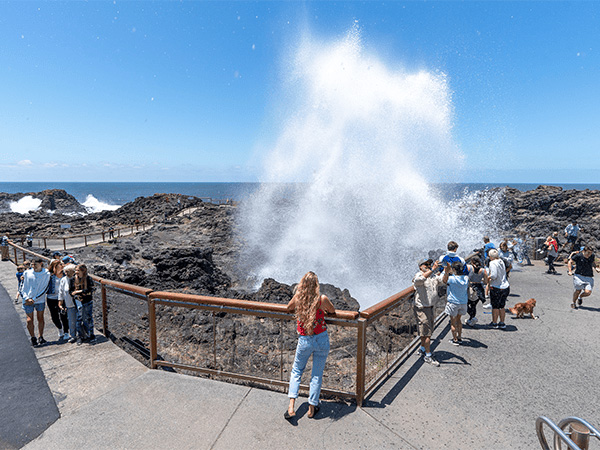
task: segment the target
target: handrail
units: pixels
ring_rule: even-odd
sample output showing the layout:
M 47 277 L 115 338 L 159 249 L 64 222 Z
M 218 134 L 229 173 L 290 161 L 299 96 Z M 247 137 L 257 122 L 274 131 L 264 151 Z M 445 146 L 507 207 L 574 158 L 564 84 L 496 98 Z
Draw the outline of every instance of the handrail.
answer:
M 543 425 L 545 424 L 549 426 L 554 432 L 556 436 L 560 437 L 572 450 L 583 450 L 578 446 L 566 435 L 564 431 L 548 418 L 544 416 L 539 416 L 536 421 L 536 430 L 539 441 L 543 450 L 550 450 L 549 446 L 543 431 Z
M 545 424 L 551 428 L 554 432 L 554 449 L 561 449 L 562 445 L 561 441 L 567 444 L 571 450 L 586 450 L 588 447 L 588 437 L 594 437 L 600 441 L 600 431 L 585 420 L 577 417 L 572 416 L 561 420 L 557 425 L 548 418 L 544 416 L 539 416 L 536 421 L 536 429 L 537 435 L 543 450 L 550 450 L 547 440 L 543 431 L 543 425 Z M 578 445 L 572 438 L 572 434 L 568 436 L 569 433 L 565 432 L 565 427 L 574 423 L 576 423 L 581 425 L 587 429 L 585 436 L 586 441 L 582 443 L 583 448 Z
M 153 291 L 148 296 L 149 299 L 171 300 L 181 302 L 212 305 L 253 310 L 260 310 L 268 312 L 281 313 L 290 313 L 286 305 L 266 302 L 262 302 L 214 297 L 199 295 L 178 293 L 162 291 Z M 350 311 L 336 310 L 335 314 L 328 315 L 327 317 L 349 320 L 356 320 L 360 314 L 356 311 Z
M 191 370 L 211 375 L 230 377 L 278 386 L 287 385 L 285 381 L 262 378 L 242 373 L 233 373 L 207 367 L 193 366 L 179 363 L 163 361 L 157 355 L 157 328 L 156 305 L 160 304 L 175 307 L 181 307 L 210 311 L 214 314 L 220 312 L 248 315 L 259 317 L 268 317 L 272 319 L 294 320 L 294 314 L 286 309 L 288 305 L 263 302 L 162 291 L 106 279 L 90 274 L 93 280 L 101 285 L 103 332 L 107 337 L 112 334 L 108 331 L 108 307 L 107 290 L 111 289 L 146 301 L 148 310 L 148 327 L 150 347 L 150 368 L 169 367 Z M 365 396 L 371 392 L 410 352 L 415 340 L 403 349 L 400 354 L 387 364 L 387 369 L 377 373 L 374 380 L 366 381 L 367 332 L 368 325 L 412 297 L 414 290 L 412 286 L 360 312 L 336 310 L 335 314 L 327 315 L 327 320 L 329 324 L 356 329 L 356 352 L 355 393 L 323 388 L 322 392 L 334 395 L 355 398 L 357 405 L 361 406 Z M 9 241 L 9 245 L 13 247 L 15 260 L 17 263 L 17 250 L 23 252 L 23 260 L 26 253 L 37 256 L 49 262 L 49 258 Z M 442 315 L 436 319 L 435 328 L 439 325 Z
M 414 287 L 410 286 L 402 291 L 389 297 L 374 305 L 360 312 L 360 316 L 370 321 L 373 320 L 379 316 L 384 313 L 389 309 L 395 306 L 403 300 L 404 300 L 414 292 Z

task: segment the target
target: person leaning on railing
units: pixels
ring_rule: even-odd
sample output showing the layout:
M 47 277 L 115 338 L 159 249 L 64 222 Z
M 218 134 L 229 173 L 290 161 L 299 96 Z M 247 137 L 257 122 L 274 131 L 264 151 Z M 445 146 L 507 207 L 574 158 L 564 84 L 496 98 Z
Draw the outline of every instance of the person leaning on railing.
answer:
M 327 296 L 320 294 L 319 282 L 315 273 L 309 271 L 301 280 L 297 287 L 294 295 L 287 306 L 288 311 L 294 311 L 297 319 L 297 330 L 299 337 L 294 362 L 291 373 L 288 396 L 289 400 L 288 410 L 284 414 L 284 418 L 289 421 L 295 420 L 296 416 L 295 409 L 295 401 L 298 396 L 301 378 L 309 357 L 313 355 L 313 364 L 310 384 L 308 417 L 312 418 L 317 414 L 320 408 L 319 399 L 322 383 L 323 373 L 330 346 L 325 319 L 325 313 L 335 314 L 335 308 Z

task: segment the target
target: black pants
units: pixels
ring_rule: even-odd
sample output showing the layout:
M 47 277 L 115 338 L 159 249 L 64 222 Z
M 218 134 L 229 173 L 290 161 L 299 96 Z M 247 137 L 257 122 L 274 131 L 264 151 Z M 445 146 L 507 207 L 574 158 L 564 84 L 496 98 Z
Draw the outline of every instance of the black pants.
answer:
M 483 305 L 485 301 L 485 293 L 483 285 L 479 283 L 472 283 L 471 286 L 477 295 L 477 298 L 474 300 L 469 299 L 467 307 L 467 312 L 469 316 L 469 320 L 474 318 L 476 315 L 476 307 L 478 302 L 481 301 Z
M 556 257 L 554 256 L 549 255 L 547 256 L 548 264 L 548 273 L 556 273 L 556 271 L 553 263 Z
M 57 328 L 63 330 L 63 332 L 68 333 L 69 331 L 68 318 L 66 313 L 61 313 L 58 303 L 60 302 L 56 299 L 51 299 L 47 298 L 47 304 L 50 311 L 52 321 Z

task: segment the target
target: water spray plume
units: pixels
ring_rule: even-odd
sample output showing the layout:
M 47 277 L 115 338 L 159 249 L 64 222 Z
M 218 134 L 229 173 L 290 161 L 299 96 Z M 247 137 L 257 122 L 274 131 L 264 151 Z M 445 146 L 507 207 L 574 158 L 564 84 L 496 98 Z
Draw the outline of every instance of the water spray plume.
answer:
M 446 75 L 422 71 L 414 73 L 387 68 L 376 56 L 364 53 L 358 29 L 354 28 L 339 42 L 325 44 L 306 38 L 295 53 L 287 86 L 290 107 L 280 133 L 265 160 L 263 181 L 267 181 L 243 208 L 241 230 L 249 250 L 245 260 L 259 281 L 268 276 L 287 283 L 297 282 L 309 269 L 315 271 L 321 280 L 348 289 L 364 308 L 408 286 L 416 268 L 416 259 L 427 255 L 427 250 L 445 247 L 448 240 L 464 240 L 465 245 L 476 245 L 484 233 L 465 225 L 461 216 L 463 209 L 439 200 L 432 192 L 427 181 L 440 179 L 444 173 L 455 170 L 463 158 L 451 139 L 451 98 Z M 307 182 L 293 195 L 283 198 L 281 182 Z

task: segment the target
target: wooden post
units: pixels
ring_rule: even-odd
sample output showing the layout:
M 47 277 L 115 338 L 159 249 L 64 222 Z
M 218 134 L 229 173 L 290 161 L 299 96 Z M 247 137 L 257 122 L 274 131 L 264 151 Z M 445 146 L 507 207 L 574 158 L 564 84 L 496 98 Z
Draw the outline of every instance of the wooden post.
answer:
M 121 236 L 120 232 L 121 230 L 119 227 L 118 232 L 118 237 L 122 237 Z
M 102 240 L 104 243 L 105 239 L 105 233 L 106 232 L 102 231 Z
M 44 248 L 47 249 L 47 238 L 45 237 L 43 238 L 44 244 Z
M 66 244 L 66 238 L 63 238 L 63 245 L 65 251 L 67 249 Z
M 357 406 L 361 407 L 364 399 L 365 385 L 366 359 L 366 327 L 367 323 L 365 319 L 361 318 L 358 320 L 357 339 L 357 356 L 356 379 L 356 398 Z
M 156 325 L 156 321 L 155 304 L 153 299 L 148 298 L 149 323 L 150 345 L 150 365 L 151 369 L 156 369 L 157 351 L 157 342 Z
M 87 235 L 84 235 L 84 246 L 85 246 L 89 245 L 87 243 Z
M 108 329 L 108 312 L 107 297 L 106 288 L 104 284 L 101 285 L 102 306 L 103 328 L 103 333 L 107 338 L 109 334 Z

